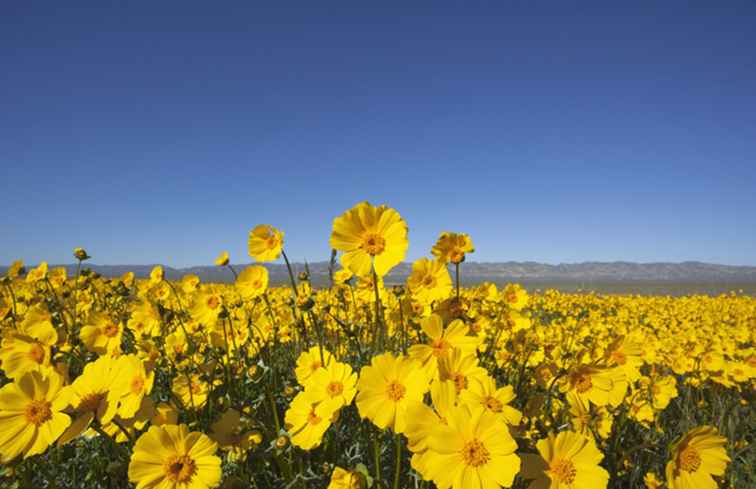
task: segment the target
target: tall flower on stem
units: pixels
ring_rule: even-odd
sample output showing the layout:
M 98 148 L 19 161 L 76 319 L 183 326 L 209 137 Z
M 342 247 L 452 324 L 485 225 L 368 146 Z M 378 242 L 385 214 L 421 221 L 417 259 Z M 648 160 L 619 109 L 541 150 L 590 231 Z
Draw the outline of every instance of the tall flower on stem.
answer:
M 403 260 L 406 254 L 408 243 L 407 235 L 408 227 L 397 211 L 384 205 L 376 207 L 367 202 L 361 202 L 334 220 L 330 244 L 333 249 L 344 252 L 341 258 L 342 265 L 357 275 L 362 276 L 369 275 L 373 269 L 378 276 L 382 277 Z
M 282 253 L 284 233 L 270 225 L 262 224 L 256 226 L 250 231 L 248 241 L 248 249 L 250 256 L 259 262 L 265 262 L 277 260 Z
M 442 232 L 432 250 L 432 254 L 437 257 L 440 262 L 445 263 L 451 263 L 455 264 L 456 295 L 459 299 L 460 288 L 459 267 L 466 257 L 466 254 L 474 252 L 473 244 L 469 235 L 462 233 Z

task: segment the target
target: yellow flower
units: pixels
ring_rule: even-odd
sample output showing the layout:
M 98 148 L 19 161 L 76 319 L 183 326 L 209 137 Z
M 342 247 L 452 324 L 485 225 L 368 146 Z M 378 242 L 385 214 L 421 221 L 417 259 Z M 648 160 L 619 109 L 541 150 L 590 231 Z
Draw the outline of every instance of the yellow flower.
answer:
M 428 379 L 421 365 L 417 362 L 404 357 L 396 357 L 390 353 L 385 353 L 372 358 L 370 365 L 362 368 L 358 382 L 358 392 L 356 402 L 361 417 L 370 419 L 375 425 L 382 429 L 389 428 L 398 433 L 402 433 L 406 425 L 406 410 L 411 401 L 421 401 L 428 388 Z
M 643 480 L 645 485 L 646 489 L 660 489 L 663 485 L 661 481 L 659 481 L 657 477 L 654 473 L 650 472 L 645 475 Z
M 598 406 L 604 406 L 609 404 L 615 407 L 621 403 L 625 396 L 628 384 L 624 371 L 620 367 L 606 368 L 593 365 L 579 365 L 570 371 L 565 382 L 562 387 L 562 392 L 572 392 L 578 396 L 589 401 Z
M 411 466 L 421 474 L 427 473 L 428 443 L 428 438 L 439 425 L 448 425 L 447 420 L 457 401 L 456 389 L 452 381 L 434 381 L 430 388 L 432 408 L 421 401 L 414 401 L 409 403 L 406 414 L 407 421 L 405 431 L 408 449 L 413 452 Z
M 75 248 L 73 253 L 75 258 L 78 260 L 83 261 L 88 259 L 91 258 L 88 254 L 83 248 L 79 247 L 78 247 L 76 248 Z
M 458 394 L 469 387 L 474 380 L 483 381 L 487 375 L 487 371 L 478 365 L 478 357 L 473 354 L 464 355 L 460 349 L 454 349 L 451 355 L 444 358 L 439 359 L 439 378 L 442 380 L 449 380 L 454 382 Z
M 652 396 L 652 402 L 654 410 L 662 410 L 666 408 L 672 399 L 678 397 L 678 391 L 676 387 L 676 381 L 674 377 L 670 375 L 668 376 L 653 378 L 650 388 Z
M 701 426 L 691 430 L 672 444 L 670 459 L 666 466 L 666 478 L 669 489 L 716 489 L 717 485 L 712 476 L 722 476 L 730 459 L 727 454 L 725 447 L 728 439 L 718 435 L 716 428 L 709 426 Z
M 349 281 L 354 275 L 352 271 L 345 268 L 343 268 L 333 273 L 333 282 L 339 284 L 343 284 Z
M 456 347 L 463 356 L 473 355 L 477 349 L 479 342 L 477 337 L 467 335 L 469 327 L 462 321 L 458 320 L 452 321 L 446 329 L 443 328 L 443 320 L 439 315 L 433 314 L 420 321 L 421 328 L 430 340 L 428 344 L 417 344 L 409 347 L 409 356 L 427 367 L 432 375 L 437 375 L 438 360 L 450 357 Z
M 236 409 L 229 409 L 221 415 L 220 419 L 211 425 L 211 432 L 210 437 L 217 442 L 221 450 L 228 451 L 230 459 L 237 460 L 241 459 L 250 449 L 258 445 L 262 442 L 262 437 L 259 431 L 253 430 L 245 430 L 242 422 L 241 415 Z
M 122 393 L 113 387 L 119 382 L 119 366 L 116 359 L 110 356 L 102 356 L 93 362 L 87 363 L 84 367 L 83 373 L 75 379 L 73 383 L 65 388 L 69 404 L 75 410 L 75 418 L 72 424 L 61 437 L 57 443 L 63 444 L 78 436 L 86 430 L 95 417 L 103 426 L 110 422 L 116 414 L 119 401 Z
M 433 255 L 437 257 L 442 263 L 446 263 L 450 262 L 454 264 L 458 264 L 464 261 L 466 257 L 466 253 L 471 253 L 475 251 L 470 236 L 464 233 L 442 232 L 436 243 L 431 250 Z
M 148 373 L 142 361 L 135 354 L 131 354 L 120 357 L 117 361 L 118 363 L 119 374 L 117 379 L 113 386 L 114 391 L 121 393 L 120 402 L 118 413 L 121 418 L 126 419 L 135 416 L 141 405 L 144 397 L 150 393 L 153 385 L 154 377 L 153 371 Z
M 517 445 L 505 425 L 497 421 L 494 415 L 487 411 L 482 410 L 472 413 L 463 405 L 451 409 L 447 420 L 449 425 L 439 425 L 428 439 L 428 452 L 424 477 L 433 480 L 438 487 L 457 489 L 476 489 L 504 487 L 511 487 L 515 476 L 520 470 L 520 459 L 515 453 Z
M 204 405 L 208 397 L 209 389 L 207 382 L 201 380 L 199 375 L 195 374 L 188 376 L 184 373 L 175 377 L 172 390 L 174 394 L 178 397 L 187 409 L 198 409 Z
M 501 293 L 502 298 L 506 305 L 515 310 L 521 310 L 527 305 L 529 298 L 527 292 L 523 287 L 518 284 L 507 284 Z
M 201 432 L 189 432 L 187 425 L 175 425 L 153 426 L 136 441 L 128 469 L 129 480 L 135 484 L 137 489 L 173 488 L 190 489 L 202 489 L 218 487 L 221 479 L 221 459 L 216 456 L 217 444 Z
M 473 412 L 480 409 L 488 411 L 507 424 L 515 426 L 519 424 L 522 417 L 522 413 L 508 404 L 515 399 L 514 388 L 508 385 L 501 388 L 497 389 L 495 380 L 489 376 L 476 378 L 468 384 L 468 388 L 460 393 L 460 401 L 467 406 Z
M 38 266 L 30 271 L 29 272 L 26 277 L 26 283 L 34 283 L 43 280 L 47 279 L 48 270 L 48 266 L 47 262 L 41 262 Z
M 295 370 L 296 377 L 300 385 L 305 386 L 309 384 L 311 378 L 316 372 L 324 367 L 324 363 L 327 364 L 331 363 L 333 357 L 331 353 L 324 349 L 322 351 L 322 361 L 321 358 L 321 350 L 317 345 L 301 353 L 297 360 L 297 364 Z
M 335 361 L 331 361 L 323 368 L 317 369 L 313 374 L 307 385 L 307 389 L 313 392 L 314 395 L 322 400 L 328 400 L 332 399 L 338 401 L 339 407 L 350 405 L 356 393 L 356 385 L 357 377 L 350 365 Z
M 217 266 L 227 266 L 230 260 L 229 257 L 229 253 L 226 251 L 224 251 L 219 254 L 219 256 L 215 259 L 214 264 Z
M 22 260 L 15 260 L 11 265 L 7 271 L 7 276 L 12 279 L 16 278 L 20 275 L 24 273 L 24 264 Z
M 249 232 L 248 247 L 249 255 L 259 262 L 265 262 L 277 260 L 282 252 L 284 233 L 270 225 L 260 224 Z
M 80 335 L 81 340 L 89 351 L 102 355 L 108 354 L 113 355 L 120 353 L 123 328 L 119 321 L 114 320 L 107 314 L 98 312 L 92 315 L 86 325 L 81 328 Z
M 356 471 L 349 471 L 337 466 L 333 472 L 327 489 L 365 489 L 367 486 L 366 476 L 361 473 Z
M 164 280 L 164 271 L 162 266 L 158 265 L 151 270 L 150 277 L 150 286 L 153 286 Z
M 14 382 L 7 384 L 0 389 L 0 463 L 7 464 L 23 453 L 24 458 L 43 453 L 64 432 L 71 422 L 70 417 L 61 412 L 68 406 L 62 388 L 62 378 L 54 372 L 44 378 L 39 372 L 28 372 Z
M 200 282 L 200 278 L 196 275 L 192 274 L 188 274 L 183 276 L 180 282 L 181 290 L 186 294 L 190 294 L 196 291 L 198 287 Z
M 613 422 L 613 417 L 605 406 L 595 407 L 592 411 L 587 399 L 582 398 L 575 393 L 571 392 L 566 395 L 570 407 L 569 412 L 572 417 L 572 424 L 575 431 L 585 436 L 592 436 L 594 429 L 600 437 L 606 439 L 610 435 Z M 633 407 L 631 404 L 630 408 L 632 412 Z
M 129 319 L 127 323 L 128 329 L 133 332 L 137 338 L 158 336 L 160 332 L 160 328 L 161 320 L 159 312 L 153 304 L 147 301 L 143 301 L 134 305 Z
M 397 211 L 382 205 L 376 208 L 367 202 L 362 202 L 335 219 L 333 223 L 333 229 L 330 241 L 331 248 L 344 252 L 341 258 L 341 264 L 360 277 L 370 274 L 372 269 L 380 278 L 404 259 L 408 245 L 407 235 L 408 227 Z
M 159 426 L 169 424 L 177 424 L 178 416 L 178 412 L 175 407 L 167 403 L 160 403 L 155 406 L 153 415 L 151 419 L 151 424 Z
M 427 258 L 422 258 L 412 263 L 412 270 L 407 279 L 407 286 L 414 298 L 418 301 L 430 303 L 434 301 L 446 299 L 449 295 L 452 289 L 452 283 L 451 278 L 445 264 L 437 260 L 430 260 Z
M 17 378 L 29 371 L 37 371 L 45 375 L 51 370 L 50 355 L 51 348 L 58 340 L 58 336 L 50 320 L 49 314 L 39 309 L 35 308 L 30 311 L 18 330 L 11 330 L 6 333 L 2 341 L 2 347 L 0 351 L 0 359 L 4 373 L 9 379 Z
M 523 455 L 523 465 L 522 476 L 526 479 L 535 479 L 530 487 L 544 488 L 563 488 L 570 487 L 590 489 L 603 489 L 608 485 L 609 473 L 598 464 L 604 458 L 592 439 L 577 433 L 564 431 L 555 436 L 552 432 L 548 437 L 537 442 L 536 446 L 540 455 L 528 454 Z
M 195 296 L 191 308 L 192 317 L 198 322 L 206 326 L 212 326 L 216 323 L 224 302 L 222 295 L 213 288 L 206 288 L 200 290 Z
M 285 415 L 285 423 L 287 431 L 291 434 L 291 440 L 292 444 L 304 450 L 310 450 L 317 447 L 321 442 L 323 435 L 330 425 L 340 406 L 340 401 L 336 399 L 321 400 L 320 396 L 311 391 L 305 390 L 295 397 Z
M 245 300 L 250 300 L 263 294 L 267 290 L 269 278 L 268 271 L 264 266 L 249 266 L 240 272 L 236 280 L 236 288 Z

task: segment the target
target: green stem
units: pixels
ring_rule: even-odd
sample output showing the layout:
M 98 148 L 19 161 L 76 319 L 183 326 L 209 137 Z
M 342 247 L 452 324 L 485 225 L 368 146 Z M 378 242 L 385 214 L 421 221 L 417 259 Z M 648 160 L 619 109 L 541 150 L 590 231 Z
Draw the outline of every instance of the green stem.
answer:
M 286 264 L 291 284 L 294 295 L 296 298 L 298 295 L 298 293 L 294 277 L 292 268 L 287 256 L 284 250 L 282 248 L 281 252 Z
M 380 298 L 378 284 L 378 277 L 374 267 L 373 269 L 373 279 L 375 298 L 375 334 L 380 339 L 379 344 L 379 348 L 382 350 L 384 346 L 385 330 L 385 324 L 382 318 L 381 311 L 382 311 Z
M 460 294 L 460 281 L 459 272 L 460 268 L 459 263 L 455 263 L 455 271 L 456 291 L 456 296 L 457 300 L 459 300 Z
M 393 489 L 399 489 L 400 474 L 401 468 L 401 457 L 402 453 L 401 436 L 398 432 L 395 435 L 395 468 L 393 484 Z

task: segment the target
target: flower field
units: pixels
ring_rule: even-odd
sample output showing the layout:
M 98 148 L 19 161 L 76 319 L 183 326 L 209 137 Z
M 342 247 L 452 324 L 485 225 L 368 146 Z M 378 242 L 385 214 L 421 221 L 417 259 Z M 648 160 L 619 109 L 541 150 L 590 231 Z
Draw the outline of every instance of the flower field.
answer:
M 270 287 L 265 266 L 235 267 L 224 252 L 215 261 L 234 278 L 234 284 L 205 284 L 192 274 L 170 282 L 157 266 L 147 281 L 130 274 L 110 280 L 86 269 L 87 252 L 77 247 L 74 254 L 80 266 L 74 277 L 44 263 L 27 271 L 17 261 L 0 284 L 0 379 L 0 486 L 19 488 L 407 488 L 650 488 L 691 489 L 756 487 L 756 411 L 753 404 L 756 381 L 756 298 L 740 295 L 668 297 L 527 292 L 516 283 L 459 287 L 466 260 L 474 257 L 473 239 L 465 234 L 443 232 L 427 257 L 415 261 L 406 284 L 384 285 L 382 278 L 406 257 L 409 227 L 395 209 L 362 203 L 334 219 L 330 243 L 334 251 L 330 288 L 312 288 L 307 270 L 290 270 L 290 286 Z M 248 233 L 248 254 L 258 262 L 287 259 L 283 231 L 261 224 Z

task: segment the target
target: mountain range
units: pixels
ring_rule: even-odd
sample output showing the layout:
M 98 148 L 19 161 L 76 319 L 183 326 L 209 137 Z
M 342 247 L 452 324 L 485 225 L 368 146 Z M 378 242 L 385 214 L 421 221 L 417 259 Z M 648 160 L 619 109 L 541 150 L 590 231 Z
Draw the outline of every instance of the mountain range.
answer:
M 468 286 L 488 280 L 495 283 L 515 282 L 556 283 L 616 283 L 639 282 L 731 284 L 756 284 L 756 266 L 733 266 L 689 261 L 677 263 L 668 262 L 646 263 L 620 262 L 588 262 L 556 265 L 533 262 L 510 262 L 466 262 L 461 265 L 461 281 Z M 224 267 L 210 266 L 198 266 L 179 268 L 164 266 L 166 278 L 177 279 L 188 274 L 197 275 L 204 282 L 230 282 L 234 279 L 231 271 Z M 148 277 L 151 270 L 155 265 L 98 265 L 85 262 L 83 266 L 107 277 L 118 277 L 130 270 L 138 277 Z M 329 262 L 314 262 L 307 265 L 314 285 L 328 284 Z M 264 264 L 269 271 L 271 285 L 288 284 L 288 273 L 285 264 Z M 387 284 L 403 283 L 411 270 L 411 264 L 405 262 L 396 266 L 384 279 Z M 64 266 L 71 276 L 76 272 L 76 264 L 52 265 L 49 267 Z M 295 273 L 305 270 L 305 263 L 293 263 Z M 234 265 L 237 272 L 248 265 Z M 0 267 L 0 274 L 4 274 L 7 267 Z

